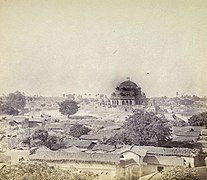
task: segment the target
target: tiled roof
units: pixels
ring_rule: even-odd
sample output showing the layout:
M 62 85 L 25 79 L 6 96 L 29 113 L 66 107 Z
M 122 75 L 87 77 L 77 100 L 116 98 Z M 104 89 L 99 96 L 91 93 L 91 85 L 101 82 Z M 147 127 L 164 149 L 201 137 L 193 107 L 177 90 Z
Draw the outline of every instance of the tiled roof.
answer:
M 136 153 L 136 154 L 141 156 L 144 157 L 146 155 L 147 151 L 146 149 L 139 148 L 139 146 L 134 146 L 129 150 L 132 152 Z
M 101 151 L 110 152 L 115 150 L 115 147 L 113 145 L 101 144 L 96 144 L 92 149 L 92 151 Z
M 146 146 L 136 146 L 141 149 L 145 149 L 147 151 L 147 155 L 155 155 L 172 156 L 182 156 L 191 157 L 198 154 L 199 150 L 198 149 L 182 148 L 166 148 L 162 147 Z
M 115 154 L 122 154 L 124 152 L 128 151 L 133 147 L 129 145 L 123 145 L 122 147 L 118 148 L 114 151 L 112 152 Z
M 173 157 L 159 156 L 145 156 L 143 160 L 145 162 L 148 164 L 159 165 L 175 166 L 180 166 L 178 165 L 183 166 L 184 164 L 184 160 L 181 158 L 177 157 Z
M 36 118 L 31 118 L 30 117 L 29 122 L 31 122 L 41 123 L 46 120 L 43 118 L 38 118 L 34 117 Z
M 53 151 L 49 149 L 49 148 L 45 146 L 41 146 L 37 148 L 37 151 Z
M 86 152 L 78 153 L 72 153 L 56 151 L 45 151 L 43 152 L 34 154 L 29 156 L 29 159 L 32 161 L 38 160 L 51 161 L 75 161 L 88 162 L 92 162 L 109 163 L 119 163 L 120 159 L 120 155 L 114 154 L 96 153 L 84 153 Z
M 70 147 L 65 149 L 61 149 L 62 152 L 67 152 L 74 153 L 78 153 L 83 152 L 81 149 L 75 146 Z
M 65 141 L 65 146 L 68 147 L 72 147 L 73 146 L 81 148 L 87 148 L 91 145 L 92 141 L 90 140 L 80 140 L 76 139 L 78 140 L 74 139 L 69 139 Z
M 197 142 L 198 138 L 199 137 L 194 137 L 188 136 L 190 137 L 186 136 L 188 137 L 182 136 L 174 136 L 172 140 L 172 141 L 177 142 Z
M 118 130 L 103 130 L 99 131 L 96 133 L 89 135 L 84 135 L 80 137 L 80 139 L 89 140 L 103 140 L 101 139 L 106 138 L 108 139 L 113 136 L 117 133 L 118 133 Z

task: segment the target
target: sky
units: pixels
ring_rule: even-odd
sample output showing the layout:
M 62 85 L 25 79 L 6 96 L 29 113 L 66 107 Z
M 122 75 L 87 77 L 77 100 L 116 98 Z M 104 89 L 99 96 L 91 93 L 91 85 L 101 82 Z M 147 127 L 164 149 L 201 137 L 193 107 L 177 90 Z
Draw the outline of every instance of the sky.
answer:
M 162 96 L 175 96 L 176 93 L 202 96 L 207 95 L 207 78 L 206 74 L 207 66 L 207 1 L 203 0 L 124 0 L 17 0 L 0 0 L 0 94 L 6 94 L 18 90 L 28 95 L 59 96 L 63 94 L 75 93 L 79 94 L 88 93 L 102 93 L 110 95 L 116 86 L 128 77 L 143 89 L 147 97 Z

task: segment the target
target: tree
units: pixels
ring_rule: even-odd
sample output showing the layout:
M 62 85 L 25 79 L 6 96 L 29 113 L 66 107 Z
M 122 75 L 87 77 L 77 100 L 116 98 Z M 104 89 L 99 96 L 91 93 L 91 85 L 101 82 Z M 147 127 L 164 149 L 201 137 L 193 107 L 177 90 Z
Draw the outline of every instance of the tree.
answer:
M 166 142 L 170 140 L 171 132 L 171 128 L 168 122 L 165 118 L 157 117 L 154 113 L 150 113 L 141 111 L 140 112 L 136 112 L 132 115 L 127 118 L 124 124 L 123 128 L 123 132 L 117 137 L 119 141 L 123 140 L 125 144 L 146 145 L 150 145 L 159 146 Z M 124 133 L 125 135 L 122 134 Z
M 65 142 L 64 144 L 65 136 L 58 136 L 54 134 L 55 135 L 49 135 L 45 145 L 50 149 L 53 150 L 59 150 L 57 149 L 65 148 Z
M 18 113 L 20 112 L 16 109 L 10 106 L 9 105 L 9 104 L 1 102 L 0 103 L 0 114 L 16 115 L 20 114 Z
M 26 100 L 25 96 L 18 91 L 14 92 L 16 93 L 10 93 L 6 98 L 4 102 L 2 100 L 0 103 L 0 113 L 3 113 L 11 115 L 18 115 L 21 110 L 22 112 L 26 104 Z
M 131 145 L 132 143 L 130 139 L 129 140 L 127 133 L 126 135 L 126 131 L 121 131 L 117 133 L 113 136 L 108 139 L 104 140 L 106 141 L 102 143 L 106 144 L 115 145 L 115 146 L 119 144 L 124 144 Z
M 57 150 L 64 147 L 64 140 L 65 136 L 58 136 L 54 134 L 55 135 L 50 135 L 47 133 L 49 132 L 44 129 L 36 129 L 30 136 L 25 138 L 23 141 L 24 144 L 28 144 L 31 147 L 39 147 L 44 145 L 45 146 L 52 150 Z
M 43 142 L 46 142 L 48 138 L 48 132 L 44 129 L 38 129 L 32 134 L 32 138 L 35 139 L 39 139 Z
M 204 112 L 200 113 L 198 115 L 194 115 L 188 119 L 188 121 L 189 125 L 194 126 L 207 126 L 207 112 Z
M 69 134 L 74 137 L 80 137 L 80 136 L 88 134 L 89 131 L 90 133 L 91 129 L 88 129 L 90 128 L 83 126 L 85 125 L 80 124 L 76 124 L 74 125 L 70 128 Z
M 26 104 L 26 99 L 25 97 L 21 92 L 17 91 L 14 93 L 10 93 L 6 98 L 6 104 L 11 107 L 17 110 L 23 110 Z
M 69 116 L 74 114 L 78 112 L 78 107 L 79 109 L 78 103 L 76 101 L 70 100 L 68 100 L 68 99 L 64 101 L 59 104 L 59 110 L 63 115 L 67 115 L 69 119 Z

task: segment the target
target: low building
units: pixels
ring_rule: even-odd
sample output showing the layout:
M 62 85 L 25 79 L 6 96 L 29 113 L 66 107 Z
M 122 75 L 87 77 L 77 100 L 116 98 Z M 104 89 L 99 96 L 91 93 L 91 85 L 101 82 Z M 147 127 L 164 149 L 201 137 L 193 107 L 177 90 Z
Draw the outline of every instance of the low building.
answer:
M 142 176 L 156 172 L 159 169 L 169 170 L 168 169 L 176 166 L 193 167 L 197 166 L 198 160 L 198 150 L 191 149 L 187 148 L 168 148 L 148 146 L 118 146 L 116 147 L 108 145 L 102 144 L 95 144 L 91 149 L 85 150 L 81 148 L 76 146 L 72 146 L 63 150 L 59 151 L 44 150 L 38 150 L 29 156 L 29 161 L 42 161 L 46 162 L 50 165 L 55 166 L 65 169 L 77 168 L 81 172 L 86 171 L 90 171 L 94 173 L 99 175 L 99 180 L 110 180 L 122 178 L 122 177 L 129 180 L 136 179 Z
M 78 169 L 80 174 L 85 171 L 90 171 L 97 175 L 99 180 L 112 180 L 116 178 L 119 166 L 120 160 L 120 155 L 114 154 L 93 153 L 86 153 L 82 152 L 76 153 L 65 152 L 49 151 L 42 152 L 44 151 L 30 155 L 29 160 L 33 162 L 42 162 L 42 161 L 46 162 L 50 165 L 64 169 L 74 169 L 72 168 Z
M 199 150 L 197 149 L 183 148 L 168 148 L 149 146 L 138 146 L 139 148 L 144 149 L 147 151 L 146 155 L 143 160 L 143 164 L 144 162 L 145 164 L 143 167 L 143 175 L 146 175 L 155 172 L 160 168 L 164 169 L 168 169 L 176 166 L 193 167 L 199 166 Z

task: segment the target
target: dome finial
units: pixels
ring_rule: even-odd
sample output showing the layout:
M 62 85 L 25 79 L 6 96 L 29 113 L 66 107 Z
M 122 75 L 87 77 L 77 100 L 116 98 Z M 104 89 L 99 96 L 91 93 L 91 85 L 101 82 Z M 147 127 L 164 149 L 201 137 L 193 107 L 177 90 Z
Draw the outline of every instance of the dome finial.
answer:
M 130 80 L 130 77 L 126 77 L 127 80 Z

